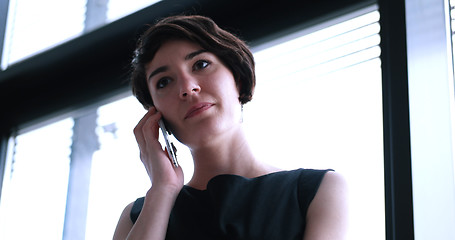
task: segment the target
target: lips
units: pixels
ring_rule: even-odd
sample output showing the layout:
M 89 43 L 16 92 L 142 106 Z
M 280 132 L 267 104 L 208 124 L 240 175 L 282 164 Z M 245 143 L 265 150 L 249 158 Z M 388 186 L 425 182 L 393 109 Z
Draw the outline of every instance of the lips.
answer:
M 184 119 L 187 119 L 195 116 L 201 113 L 210 108 L 215 104 L 211 103 L 199 103 L 195 105 L 194 105 L 189 109 L 185 115 Z

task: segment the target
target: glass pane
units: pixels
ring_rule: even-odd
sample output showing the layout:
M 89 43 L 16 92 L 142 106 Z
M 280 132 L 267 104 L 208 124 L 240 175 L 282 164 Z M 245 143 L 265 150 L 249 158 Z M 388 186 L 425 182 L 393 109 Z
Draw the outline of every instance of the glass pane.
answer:
M 450 28 L 452 32 L 451 35 L 452 46 L 455 45 L 455 36 L 454 38 L 455 32 L 455 0 L 450 0 L 449 3 L 450 12 L 449 10 L 450 22 Z M 455 55 L 455 48 L 452 47 L 452 55 L 453 59 Z M 453 63 L 455 62 L 454 60 Z
M 150 181 L 139 157 L 139 153 L 133 132 L 134 127 L 141 118 L 145 111 L 135 98 L 129 97 L 103 106 L 98 109 L 98 128 L 97 133 L 99 137 L 100 149 L 94 153 L 92 163 L 88 210 L 86 232 L 86 239 L 111 239 L 123 208 L 138 197 L 143 196 L 150 187 Z
M 108 7 L 108 11 L 107 15 L 108 21 L 114 21 L 125 16 L 135 12 L 148 6 L 155 4 L 155 3 L 161 1 L 159 0 L 129 0 L 126 5 L 124 0 L 109 0 Z
M 450 28 L 452 32 L 451 34 L 451 38 L 452 46 L 451 45 L 452 51 L 452 63 L 453 65 L 452 70 L 454 70 L 455 68 L 455 17 L 455 0 L 450 0 L 449 7 L 450 5 L 450 13 L 449 13 L 451 21 L 451 28 Z M 450 92 L 452 100 L 452 105 L 455 105 L 455 88 L 454 90 L 455 83 L 451 82 L 450 88 Z M 453 152 L 453 162 L 454 160 L 453 167 L 455 173 L 455 142 L 452 147 L 454 150 L 452 150 Z M 452 127 L 452 139 L 455 139 L 455 127 Z M 455 174 L 454 176 L 454 184 L 455 182 Z M 455 115 L 455 113 L 452 114 Z M 455 71 L 454 74 L 455 76 Z
M 373 12 L 351 20 L 304 35 L 254 53 L 257 64 L 257 88 L 252 102 L 245 105 L 244 115 L 244 124 L 259 159 L 284 169 L 307 168 L 331 168 L 344 175 L 348 182 L 350 190 L 350 208 L 351 226 L 348 239 L 385 239 L 383 146 L 381 65 L 380 61 L 378 13 Z M 263 129 L 269 129 L 265 135 Z
M 6 34 L 4 56 L 2 63 L 3 68 L 11 64 L 19 61 L 55 46 L 82 33 L 84 25 L 85 15 L 85 6 L 86 0 L 42 0 L 38 1 L 32 0 L 11 0 L 8 19 L 8 29 Z
M 10 65 L 49 49 L 80 35 L 83 34 L 87 0 L 43 0 L 39 1 L 29 0 L 10 0 L 10 4 L 8 16 L 7 30 L 5 36 L 4 53 L 1 66 L 5 69 Z M 121 0 L 106 0 L 108 5 L 107 18 L 107 23 L 114 21 L 160 1 L 161 0 L 131 0 L 126 2 Z
M 9 179 L 4 179 L 0 220 L 0 239 L 16 240 L 29 239 L 61 239 L 63 231 L 70 159 L 72 130 L 73 122 L 70 118 L 50 125 L 18 136 L 16 140 L 15 152 L 11 166 Z

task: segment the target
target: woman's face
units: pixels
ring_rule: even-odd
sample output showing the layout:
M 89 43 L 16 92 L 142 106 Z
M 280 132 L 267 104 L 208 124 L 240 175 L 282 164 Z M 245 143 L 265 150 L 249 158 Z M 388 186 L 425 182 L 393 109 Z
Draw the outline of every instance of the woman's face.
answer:
M 156 108 L 161 112 L 173 134 L 183 143 L 192 148 L 212 142 L 216 137 L 231 133 L 239 126 L 241 115 L 241 108 L 239 100 L 239 93 L 232 73 L 220 60 L 215 54 L 206 51 L 196 44 L 188 41 L 179 40 L 165 42 L 156 53 L 152 61 L 146 65 L 146 73 L 149 90 Z

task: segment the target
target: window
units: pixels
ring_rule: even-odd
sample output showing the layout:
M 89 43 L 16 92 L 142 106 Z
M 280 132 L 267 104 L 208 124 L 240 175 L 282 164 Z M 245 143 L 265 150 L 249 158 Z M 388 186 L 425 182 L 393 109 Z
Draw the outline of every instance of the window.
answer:
M 144 194 L 150 188 L 151 184 L 147 174 L 139 157 L 139 152 L 133 132 L 133 128 L 146 112 L 134 97 L 127 97 L 98 108 L 98 125 L 97 134 L 99 138 L 100 146 L 99 150 L 94 153 L 92 163 L 89 194 L 89 203 L 87 211 L 87 219 L 86 240 L 108 239 L 112 237 L 114 231 L 121 213 L 126 205 Z
M 48 49 L 77 36 L 83 32 L 84 24 L 85 0 L 68 1 L 48 0 L 39 1 L 27 0 L 11 0 L 10 2 L 5 39 L 2 63 L 2 67 L 4 70 L 7 66 Z
M 128 1 L 128 4 L 125 4 L 125 1 L 119 0 L 108 0 L 108 7 L 107 18 L 109 22 L 111 22 L 141 9 L 156 3 L 160 1 L 161 0 L 140 0 Z
M 260 160 L 265 160 L 276 166 L 287 169 L 302 168 L 332 168 L 346 176 L 350 189 L 350 231 L 347 239 L 385 239 L 384 192 L 382 105 L 382 85 L 379 41 L 379 14 L 374 7 L 344 17 L 336 23 L 324 23 L 276 40 L 272 43 L 256 47 L 255 56 L 257 64 L 257 88 L 252 102 L 245 105 L 244 122 Z
M 65 214 L 65 208 L 70 162 L 72 129 L 73 123 L 72 119 L 66 119 L 45 127 L 17 136 L 13 156 L 9 158 L 9 164 L 2 188 L 2 196 L 0 208 L 0 239 L 61 239 Z M 24 226 L 28 227 L 25 231 Z
M 254 44 L 253 50 L 257 64 L 257 87 L 253 101 L 244 106 L 244 125 L 255 152 L 260 159 L 283 169 L 306 168 L 332 168 L 346 176 L 351 189 L 351 230 L 348 239 L 385 239 L 382 118 L 381 64 L 379 58 L 379 15 L 374 6 L 280 37 L 264 44 Z M 147 175 L 142 166 L 133 133 L 133 128 L 145 112 L 136 99 L 130 96 L 121 96 L 115 101 L 97 108 L 97 120 L 96 134 L 100 144 L 99 149 L 94 151 L 91 164 L 85 232 L 85 239 L 100 239 L 111 238 L 121 212 L 125 205 L 144 195 L 150 185 Z M 56 130 L 60 134 L 67 134 L 60 138 L 59 146 L 67 151 L 62 161 L 64 166 L 52 163 L 52 172 L 64 173 L 68 176 L 69 153 L 68 149 L 71 144 L 67 142 L 72 133 L 73 120 L 64 120 L 64 130 Z M 176 143 L 179 155 L 179 161 L 185 172 L 186 182 L 192 174 L 192 164 L 189 152 L 184 146 Z M 19 156 L 28 152 L 21 141 L 29 134 L 39 134 L 40 139 L 51 134 L 39 129 L 17 137 L 14 161 L 19 165 Z M 57 229 L 54 234 L 58 240 L 63 232 L 62 211 L 59 220 L 51 224 L 45 223 L 49 228 Z M 66 197 L 59 196 L 57 205 L 64 208 Z M 4 211 L 11 202 L 2 200 L 0 211 Z M 24 183 L 30 181 L 27 175 L 22 175 L 21 179 Z M 5 191 L 7 199 L 13 199 L 15 195 Z M 50 142 L 41 140 L 32 142 L 36 144 Z M 9 221 L 0 214 L 2 223 Z M 71 184 L 63 180 L 58 184 Z M 13 178 L 7 182 L 12 187 Z M 15 239 L 25 239 L 28 237 L 19 237 Z M 67 194 L 62 190 L 59 194 Z M 30 211 L 34 215 L 38 212 Z
M 7 24 L 7 30 L 5 36 L 3 56 L 1 62 L 1 68 L 5 70 L 8 66 L 61 44 L 95 28 L 94 26 L 100 26 L 107 24 L 127 15 L 158 2 L 160 0 L 129 0 L 127 5 L 124 1 L 116 0 L 103 0 L 99 1 L 91 0 L 74 0 L 70 1 L 48 0 L 35 1 L 33 0 L 10 0 Z M 87 13 L 90 7 L 97 13 L 89 16 L 95 15 L 97 19 L 92 19 L 90 24 L 87 23 Z
M 432 0 L 418 3 L 411 1 L 406 2 L 407 49 L 409 85 L 409 104 L 411 139 L 413 211 L 415 239 L 455 239 L 455 203 L 454 132 L 455 100 L 454 96 L 453 43 L 453 11 L 454 1 L 444 1 Z

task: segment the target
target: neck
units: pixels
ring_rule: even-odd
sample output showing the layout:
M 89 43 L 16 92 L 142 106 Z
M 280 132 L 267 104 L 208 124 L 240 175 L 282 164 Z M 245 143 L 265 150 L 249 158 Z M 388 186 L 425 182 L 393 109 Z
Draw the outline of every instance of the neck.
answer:
M 210 144 L 196 148 L 191 149 L 194 163 L 194 173 L 192 178 L 188 185 L 199 189 L 205 189 L 208 181 L 215 176 L 222 174 L 234 174 L 250 178 L 266 174 L 272 171 L 271 168 L 257 161 L 248 143 L 241 127 L 233 131 L 227 136 L 220 137 L 218 141 L 216 140 L 211 141 Z

